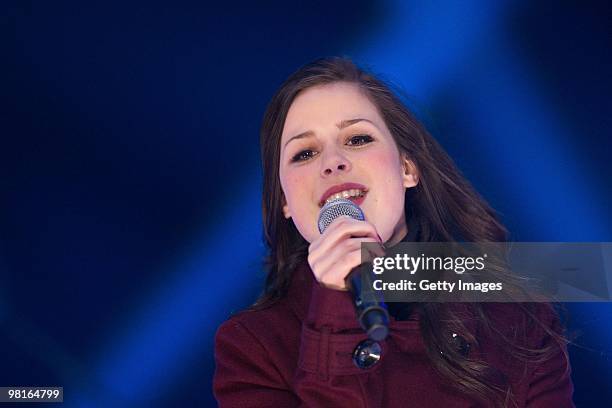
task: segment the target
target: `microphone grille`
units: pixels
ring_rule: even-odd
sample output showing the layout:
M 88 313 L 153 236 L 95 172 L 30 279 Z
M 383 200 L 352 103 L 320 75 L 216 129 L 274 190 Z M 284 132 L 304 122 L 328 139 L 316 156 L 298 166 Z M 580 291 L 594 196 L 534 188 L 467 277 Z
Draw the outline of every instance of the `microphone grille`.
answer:
M 326 203 L 320 210 L 318 222 L 318 228 L 321 234 L 339 216 L 346 215 L 354 219 L 362 221 L 365 220 L 364 214 L 359 206 L 347 199 L 339 198 Z

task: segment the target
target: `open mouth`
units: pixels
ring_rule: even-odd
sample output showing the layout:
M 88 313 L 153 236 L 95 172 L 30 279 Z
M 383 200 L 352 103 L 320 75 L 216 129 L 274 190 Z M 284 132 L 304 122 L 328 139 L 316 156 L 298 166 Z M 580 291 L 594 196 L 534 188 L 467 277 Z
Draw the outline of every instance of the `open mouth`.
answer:
M 319 203 L 319 207 L 321 207 L 327 203 L 333 200 L 342 198 L 344 199 L 348 199 L 354 202 L 359 205 L 363 200 L 367 194 L 368 190 L 364 188 L 365 189 L 356 188 L 358 189 L 348 189 L 333 193 L 329 195 L 323 200 Z

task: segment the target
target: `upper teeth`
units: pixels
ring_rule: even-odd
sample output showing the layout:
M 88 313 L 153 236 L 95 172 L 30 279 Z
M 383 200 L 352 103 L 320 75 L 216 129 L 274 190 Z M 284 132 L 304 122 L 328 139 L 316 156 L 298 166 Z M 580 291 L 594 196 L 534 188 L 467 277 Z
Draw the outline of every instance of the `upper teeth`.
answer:
M 327 203 L 333 200 L 342 198 L 357 197 L 362 196 L 366 193 L 363 190 L 359 189 L 348 189 L 350 190 L 346 190 L 333 194 L 326 199 L 325 203 Z

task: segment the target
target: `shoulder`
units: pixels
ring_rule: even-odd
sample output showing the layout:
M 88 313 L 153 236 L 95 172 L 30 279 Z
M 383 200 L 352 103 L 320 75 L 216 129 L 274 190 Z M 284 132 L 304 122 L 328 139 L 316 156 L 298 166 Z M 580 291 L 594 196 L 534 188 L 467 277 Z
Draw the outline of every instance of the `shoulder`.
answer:
M 296 404 L 295 397 L 290 391 L 292 375 L 295 371 L 299 346 L 300 327 L 298 319 L 293 316 L 285 301 L 282 300 L 268 308 L 259 310 L 249 310 L 238 313 L 221 324 L 216 332 L 214 356 L 215 362 L 215 372 L 213 380 L 213 389 L 220 406 L 241 406 L 252 404 L 256 401 L 269 401 L 269 406 L 292 406 Z
M 256 344 L 268 352 L 275 353 L 279 349 L 283 349 L 298 343 L 301 330 L 301 321 L 294 312 L 287 298 L 283 298 L 272 305 L 261 309 L 247 309 L 234 315 L 220 325 L 215 336 L 215 342 L 216 348 L 221 347 L 228 343 L 233 344 L 239 348 L 242 344 L 246 347 L 252 347 Z
M 476 317 L 478 327 L 477 342 L 478 356 L 502 373 L 526 405 L 549 406 L 571 406 L 573 387 L 571 380 L 571 368 L 567 348 L 567 342 L 564 336 L 564 326 L 554 304 L 548 303 L 482 303 Z
M 568 381 L 570 369 L 566 338 L 564 336 L 564 326 L 554 304 L 548 303 L 488 303 L 483 308 L 483 312 L 486 317 L 481 320 L 479 327 L 479 345 L 484 358 L 495 366 L 501 369 L 513 380 L 523 383 L 525 378 L 546 377 L 551 381 L 554 379 L 565 382 L 565 389 L 571 391 L 571 385 Z
M 506 335 L 510 335 L 518 341 L 521 339 L 531 346 L 537 346 L 544 336 L 556 333 L 560 335 L 563 333 L 563 325 L 561 321 L 560 316 L 553 304 L 549 303 L 486 303 L 483 307 L 483 312 L 493 330 L 500 331 Z
M 553 350 L 562 351 L 566 345 L 564 335 L 564 326 L 555 305 L 548 303 L 486 303 L 481 306 L 481 315 L 477 316 L 478 326 L 478 336 L 482 344 L 483 349 L 487 350 L 491 353 L 501 352 L 501 355 L 512 359 L 515 354 L 510 350 L 522 350 L 526 353 L 517 354 L 551 355 Z

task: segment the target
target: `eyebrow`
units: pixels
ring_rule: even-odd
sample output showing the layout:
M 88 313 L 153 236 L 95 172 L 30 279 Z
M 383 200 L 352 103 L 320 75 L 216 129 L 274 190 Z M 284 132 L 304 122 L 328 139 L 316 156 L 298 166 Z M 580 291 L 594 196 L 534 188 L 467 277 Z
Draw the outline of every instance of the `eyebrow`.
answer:
M 375 127 L 377 127 L 371 120 L 363 118 L 354 118 L 356 119 L 344 120 L 335 125 L 340 130 L 359 122 L 363 121 L 368 122 Z M 310 130 L 301 133 L 292 137 L 284 144 L 285 148 L 288 144 L 288 143 L 295 139 L 299 139 L 314 136 L 314 131 Z

